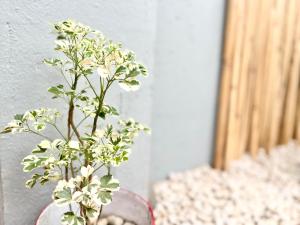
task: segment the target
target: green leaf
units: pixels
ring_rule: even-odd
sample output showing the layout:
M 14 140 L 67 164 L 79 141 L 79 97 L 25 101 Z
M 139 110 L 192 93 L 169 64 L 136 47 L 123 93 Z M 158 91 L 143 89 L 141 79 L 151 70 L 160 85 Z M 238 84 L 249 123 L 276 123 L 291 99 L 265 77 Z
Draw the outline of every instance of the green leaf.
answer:
M 14 117 L 15 121 L 16 120 L 22 121 L 23 119 L 24 114 L 16 114 Z
M 100 111 L 98 115 L 100 118 L 105 119 L 106 113 L 104 111 Z
M 119 114 L 116 108 L 112 107 L 111 105 L 110 107 L 110 113 L 113 115 L 118 116 Z
M 72 200 L 72 193 L 70 188 L 68 187 L 63 187 L 63 189 L 58 191 L 54 191 L 53 198 L 54 196 L 54 200 L 58 205 L 70 203 Z
M 55 95 L 55 96 L 59 96 L 59 95 L 63 94 L 63 91 L 60 90 L 60 88 L 56 87 L 53 86 L 53 87 L 48 88 L 48 92 L 49 92 Z
M 65 92 L 66 95 L 71 97 L 74 96 L 75 96 L 75 91 L 73 90 L 71 91 Z
M 29 172 L 36 168 L 37 167 L 35 163 L 30 163 L 26 164 L 23 168 L 24 173 L 25 172 Z
M 112 175 L 105 175 L 100 178 L 100 187 L 103 189 L 111 191 L 115 191 L 119 189 L 119 182 L 118 180 L 113 178 Z
M 44 140 L 39 143 L 41 144 L 38 144 L 38 147 L 41 149 L 45 150 L 49 148 L 51 148 L 51 142 L 48 140 Z
M 96 209 L 90 208 L 86 208 L 86 213 L 87 217 L 91 219 L 94 218 L 98 216 L 98 211 Z
M 27 188 L 32 188 L 36 183 L 39 178 L 42 177 L 42 176 L 38 174 L 34 174 L 31 179 L 27 180 L 25 185 L 26 185 Z
M 140 70 L 134 69 L 132 70 L 131 70 L 127 76 L 130 77 L 134 77 L 138 76 L 140 72 L 138 71 Z
M 12 132 L 12 128 L 10 127 L 5 127 L 0 133 L 3 134 L 7 133 L 11 133 Z
M 42 178 L 41 176 L 40 183 L 42 185 L 43 185 L 49 181 L 48 176 L 43 176 Z
M 23 159 L 22 164 L 24 165 L 23 170 L 25 172 L 29 172 L 36 168 L 40 167 L 44 161 L 45 162 L 48 158 L 46 157 L 38 157 L 35 155 L 29 155 Z
M 44 63 L 49 65 L 52 66 L 62 65 L 62 61 L 58 59 L 44 59 L 43 63 L 44 61 Z
M 45 129 L 46 128 L 46 124 L 43 122 L 37 122 L 35 123 L 34 124 L 34 129 L 37 131 L 41 131 Z
M 143 76 L 147 76 L 148 74 L 147 69 L 143 66 L 145 65 L 139 64 L 139 69 L 141 73 Z
M 119 81 L 119 83 L 120 87 L 124 89 L 126 91 L 135 91 L 139 89 L 139 81 L 135 80 L 122 80 L 124 81 Z
M 100 178 L 100 185 L 97 186 L 96 197 L 96 201 L 98 204 L 102 204 L 104 205 L 109 204 L 112 200 L 112 198 L 113 192 L 119 190 L 119 184 L 118 180 L 114 179 L 111 175 L 106 175 Z
M 123 65 L 119 66 L 116 70 L 115 75 L 118 76 L 119 76 L 127 72 L 127 68 L 124 66 Z
M 74 214 L 75 213 L 70 211 L 65 213 L 64 213 L 61 219 L 62 224 L 65 225 L 85 225 L 86 223 L 85 219 L 83 217 L 77 216 Z
M 38 154 L 46 152 L 46 149 L 36 148 L 32 150 L 33 155 L 34 154 Z
M 26 181 L 25 185 L 27 188 L 31 188 L 36 184 L 36 180 L 34 179 L 30 179 Z
M 112 192 L 108 191 L 98 191 L 97 196 L 98 201 L 102 204 L 105 205 L 109 204 L 112 200 Z
M 38 167 L 37 166 L 38 157 L 37 157 L 34 155 L 30 155 L 26 157 L 25 157 L 22 162 L 23 166 L 24 164 L 23 171 L 25 172 L 29 172 Z

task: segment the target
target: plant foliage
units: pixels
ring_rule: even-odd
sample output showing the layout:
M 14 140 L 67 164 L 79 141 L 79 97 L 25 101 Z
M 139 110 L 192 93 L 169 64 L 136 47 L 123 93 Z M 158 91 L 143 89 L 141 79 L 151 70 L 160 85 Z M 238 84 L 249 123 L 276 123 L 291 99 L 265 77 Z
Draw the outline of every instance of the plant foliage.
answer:
M 59 205 L 78 205 L 79 212 L 70 210 L 64 213 L 61 220 L 62 224 L 71 225 L 85 225 L 100 217 L 103 206 L 109 204 L 112 200 L 113 193 L 119 190 L 119 181 L 112 176 L 110 167 L 116 167 L 127 161 L 135 138 L 142 131 L 150 132 L 147 127 L 131 119 L 119 119 L 119 113 L 115 107 L 105 102 L 105 97 L 112 84 L 116 83 L 123 89 L 127 91 L 136 91 L 140 85 L 139 76 L 147 76 L 147 72 L 144 66 L 136 60 L 135 54 L 131 51 L 123 49 L 120 43 L 116 43 L 108 39 L 98 31 L 82 24 L 71 20 L 67 20 L 54 24 L 54 31 L 57 36 L 54 49 L 59 53 L 61 57 L 43 60 L 46 64 L 56 69 L 66 82 L 50 87 L 48 91 L 54 99 L 61 99 L 69 106 L 66 114 L 67 122 L 66 133 L 62 132 L 60 127 L 62 118 L 61 113 L 55 109 L 43 108 L 28 111 L 23 114 L 19 114 L 3 129 L 2 133 L 32 133 L 43 138 L 22 162 L 24 172 L 35 172 L 26 183 L 26 187 L 31 188 L 38 183 L 44 185 L 49 182 L 58 182 L 52 195 L 54 201 Z M 48 137 L 46 131 L 47 126 L 57 131 L 58 138 L 54 139 Z M 75 112 L 81 120 L 76 123 L 74 118 Z M 98 170 L 102 172 L 100 178 L 95 174 Z M 82 126 L 87 124 L 90 130 Z M 110 121 L 117 121 L 108 123 L 108 116 Z

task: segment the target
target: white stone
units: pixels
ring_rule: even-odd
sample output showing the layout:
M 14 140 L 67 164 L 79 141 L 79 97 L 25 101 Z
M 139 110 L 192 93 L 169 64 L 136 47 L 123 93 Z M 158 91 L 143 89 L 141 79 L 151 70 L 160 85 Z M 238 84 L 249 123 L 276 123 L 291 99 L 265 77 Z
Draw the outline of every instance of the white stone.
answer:
M 130 222 L 128 222 L 128 221 L 123 224 L 124 225 L 136 225 L 134 223 Z
M 97 225 L 107 225 L 108 223 L 107 219 L 105 218 L 101 218 L 97 223 Z
M 107 217 L 108 224 L 115 225 L 122 225 L 124 221 L 122 218 L 117 216 L 112 215 Z
M 260 224 L 271 225 L 298 225 L 300 220 L 300 150 L 298 146 L 294 144 L 290 144 L 286 146 L 281 146 L 273 150 L 269 156 L 261 151 L 255 161 L 250 156 L 245 156 L 240 160 L 233 163 L 228 171 L 223 172 L 217 171 L 205 166 L 181 173 L 173 173 L 170 180 L 164 181 L 155 185 L 154 191 L 157 197 L 157 206 L 155 209 L 155 215 L 157 218 L 157 225 L 172 225 L 170 224 L 182 225 L 186 224 L 197 225 L 221 224 L 228 225 L 239 225 L 243 224 L 248 225 Z

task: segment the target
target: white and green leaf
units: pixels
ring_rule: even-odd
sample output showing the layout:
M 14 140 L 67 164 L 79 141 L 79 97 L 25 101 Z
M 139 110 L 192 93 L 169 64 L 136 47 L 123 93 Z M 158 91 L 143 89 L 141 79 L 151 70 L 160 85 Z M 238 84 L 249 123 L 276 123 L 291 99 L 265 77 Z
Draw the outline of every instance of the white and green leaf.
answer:
M 83 217 L 75 215 L 75 213 L 71 211 L 64 213 L 61 219 L 62 224 L 65 225 L 85 225 L 86 223 L 85 219 Z

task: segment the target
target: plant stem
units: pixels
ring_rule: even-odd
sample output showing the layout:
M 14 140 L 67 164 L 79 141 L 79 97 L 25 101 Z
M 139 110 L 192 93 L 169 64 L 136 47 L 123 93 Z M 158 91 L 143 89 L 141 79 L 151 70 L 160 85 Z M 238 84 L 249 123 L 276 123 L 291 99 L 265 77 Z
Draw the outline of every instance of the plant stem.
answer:
M 90 81 L 87 77 L 88 76 L 84 76 L 88 83 L 94 94 L 95 94 L 96 98 L 98 98 L 98 96 L 96 92 L 94 87 L 92 85 Z
M 68 118 L 67 122 L 68 132 L 68 140 L 70 140 L 71 136 L 71 126 L 73 118 L 74 105 L 73 98 L 72 96 L 69 102 Z
M 105 165 L 103 162 L 101 165 L 97 167 L 94 171 L 94 173 Z
M 52 139 L 44 135 L 34 131 L 30 129 L 27 131 L 36 135 L 44 138 L 52 142 Z
M 67 139 L 66 138 L 58 128 L 56 125 L 57 124 L 51 123 L 47 123 L 53 126 L 60 135 L 66 142 Z
M 75 175 L 74 169 L 73 165 L 73 162 L 71 159 L 70 166 L 71 171 L 71 175 L 74 179 Z
M 69 178 L 69 175 L 68 166 L 65 166 L 65 178 L 68 182 Z
M 102 108 L 105 95 L 108 89 L 111 85 L 113 83 L 114 79 L 110 79 L 112 80 L 108 80 L 107 84 L 104 90 L 103 89 L 103 85 L 102 85 L 101 86 L 100 96 L 97 109 L 96 114 L 96 116 L 94 118 L 92 130 L 91 134 L 92 136 L 95 132 L 97 127 L 98 117 L 100 116 L 98 116 L 101 111 Z M 101 85 L 102 83 L 101 81 L 101 77 L 100 79 Z
M 67 78 L 66 77 L 64 72 L 62 68 L 61 67 L 60 72 L 62 75 L 64 79 L 70 88 L 71 88 L 71 86 Z
M 83 145 L 83 143 L 81 139 L 80 135 L 75 125 L 74 124 L 73 119 L 71 122 L 71 126 L 79 142 Z M 71 136 L 70 137 L 71 139 Z
M 67 123 L 67 130 L 68 128 L 67 137 L 67 141 L 70 141 L 71 137 L 71 128 L 73 123 L 74 105 L 74 98 L 72 95 L 69 102 L 68 118 Z M 75 75 L 75 79 L 73 84 L 72 85 L 71 89 L 74 90 L 76 90 L 77 84 L 79 78 L 80 77 Z M 69 165 L 68 164 L 65 168 L 65 177 L 67 181 L 69 177 L 68 176 Z M 77 129 L 73 129 L 79 141 L 81 141 Z M 70 163 L 71 168 L 72 168 L 72 159 Z M 73 176 L 74 176 L 73 173 L 74 171 L 71 169 L 72 175 Z
M 75 126 L 77 130 L 78 128 L 89 116 L 85 116 L 82 120 L 81 118 L 81 121 Z M 71 134 L 71 138 L 73 136 L 74 132 L 74 130 Z
M 107 174 L 110 175 L 111 175 L 111 167 L 109 166 L 107 166 Z
M 103 205 L 101 205 L 100 208 L 97 220 L 97 222 L 100 220 L 103 208 Z

